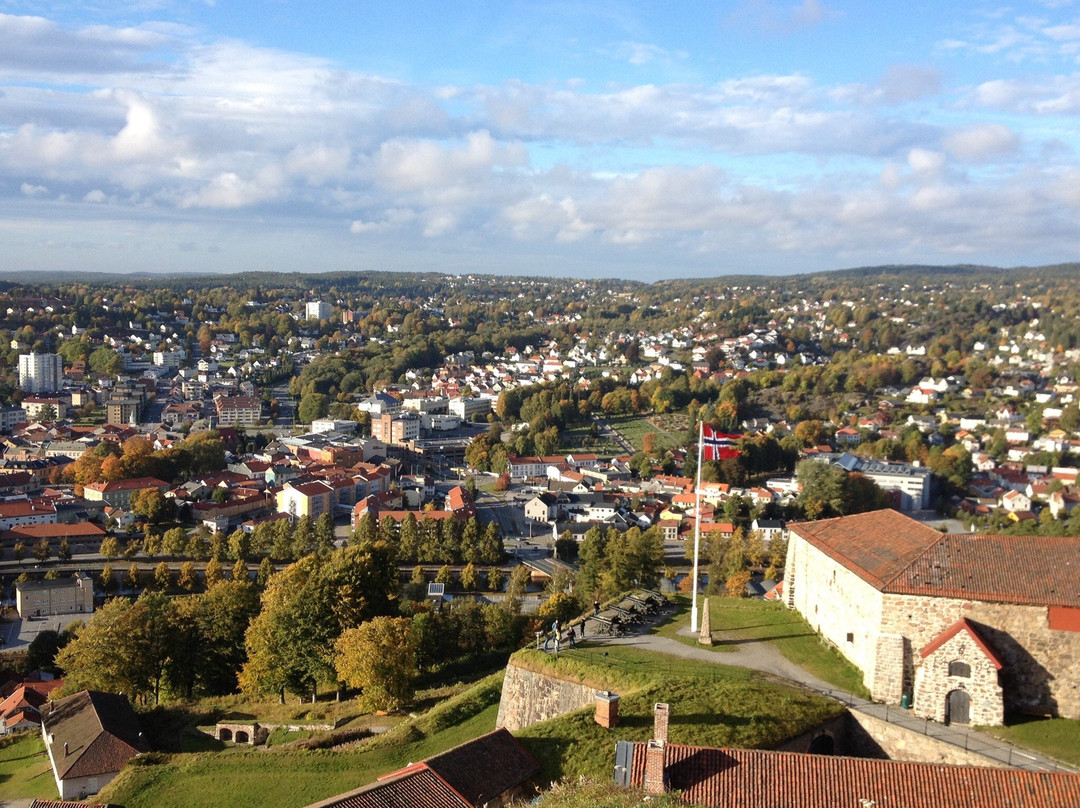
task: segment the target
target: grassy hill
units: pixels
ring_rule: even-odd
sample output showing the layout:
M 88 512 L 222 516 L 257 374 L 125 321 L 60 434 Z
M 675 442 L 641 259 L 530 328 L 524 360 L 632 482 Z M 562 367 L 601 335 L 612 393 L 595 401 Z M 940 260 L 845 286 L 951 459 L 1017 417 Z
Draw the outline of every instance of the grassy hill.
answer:
M 562 653 L 558 659 L 527 649 L 514 656 L 515 663 L 621 693 L 621 726 L 609 731 L 595 725 L 590 708 L 526 729 L 518 735 L 542 764 L 545 781 L 587 774 L 606 779 L 610 774 L 615 739 L 646 740 L 651 736 L 653 702 L 666 701 L 672 704 L 671 739 L 676 742 L 763 747 L 773 746 L 838 714 L 842 708 L 834 702 L 765 681 L 750 671 L 621 647 L 587 647 Z M 151 754 L 134 762 L 97 799 L 134 808 L 209 808 L 227 804 L 236 808 L 296 808 L 369 783 L 377 777 L 493 730 L 502 685 L 502 672 L 486 678 L 459 695 L 446 700 L 421 716 L 407 719 L 382 736 L 341 749 L 306 751 L 284 748 L 258 749 L 230 747 L 223 750 L 181 754 Z
M 487 678 L 416 719 L 406 721 L 384 735 L 349 749 L 305 751 L 232 747 L 224 751 L 169 755 L 148 755 L 129 766 L 99 795 L 96 801 L 123 805 L 127 808 L 216 808 L 225 804 L 238 808 L 297 808 L 374 781 L 379 776 L 452 747 L 494 729 L 502 683 L 501 672 Z
M 649 652 L 625 646 L 579 649 L 561 653 L 558 660 L 533 650 L 520 651 L 512 659 L 517 665 L 594 685 L 605 684 L 620 695 L 620 725 L 610 731 L 594 723 L 592 707 L 524 729 L 517 735 L 542 764 L 545 780 L 552 781 L 585 775 L 605 779 L 611 776 L 615 740 L 646 741 L 652 736 L 654 703 L 663 701 L 671 704 L 670 741 L 700 745 L 772 748 L 842 713 L 843 705 L 809 693 L 770 682 L 754 671 Z

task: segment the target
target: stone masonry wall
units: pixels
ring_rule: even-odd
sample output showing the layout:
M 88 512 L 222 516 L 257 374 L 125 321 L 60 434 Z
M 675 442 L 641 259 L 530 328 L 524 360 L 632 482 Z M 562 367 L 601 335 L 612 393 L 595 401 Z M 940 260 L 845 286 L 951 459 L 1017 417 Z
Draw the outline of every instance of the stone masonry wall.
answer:
M 864 679 L 874 699 L 889 702 L 899 703 L 906 691 L 905 670 L 906 646 L 905 638 L 898 634 L 887 634 L 878 636 L 875 664 L 871 671 Z
M 968 694 L 970 701 L 970 724 L 989 726 L 1000 725 L 1004 722 L 1002 689 L 998 683 L 998 671 L 966 631 L 960 631 L 924 660 L 916 673 L 913 710 L 916 715 L 941 722 L 946 719 L 946 698 L 952 690 L 962 690 Z M 952 661 L 966 662 L 970 668 L 970 676 L 949 675 L 949 666 Z
M 862 757 L 882 758 L 910 762 L 1007 768 L 1006 764 L 934 738 L 920 732 L 889 723 L 857 710 L 851 710 L 846 754 Z
M 884 594 L 799 537 L 795 528 L 791 531 L 786 574 L 788 602 L 806 618 L 809 624 L 863 672 L 865 683 L 876 699 L 894 702 L 904 693 L 913 693 L 917 667 L 923 662 L 919 651 L 963 616 L 977 624 L 980 631 L 1004 666 L 1000 676 L 1006 710 L 1032 710 L 1080 720 L 1080 678 L 1076 674 L 1080 661 L 1080 632 L 1049 629 L 1047 608 L 936 597 Z M 895 658 L 879 676 L 878 667 L 884 663 L 883 651 L 892 644 L 889 634 L 905 637 L 901 660 L 903 686 L 897 690 Z
M 513 731 L 595 704 L 596 688 L 519 668 L 511 662 L 506 669 L 495 728 L 506 728 Z
M 793 582 L 792 603 L 809 624 L 863 672 L 865 685 L 872 689 L 878 658 L 878 642 L 882 619 L 882 594 L 872 586 L 806 542 L 794 530 L 790 533 L 787 574 Z
M 914 676 L 914 670 L 923 660 L 917 652 L 963 616 L 970 620 L 1003 664 L 1000 677 L 1006 709 L 1043 711 L 1074 719 L 1080 718 L 1080 678 L 1076 674 L 1080 661 L 1080 632 L 1049 629 L 1047 607 L 989 603 L 956 599 L 898 595 L 886 595 L 884 601 L 882 631 L 900 633 L 910 638 L 914 653 L 909 661 L 908 675 Z

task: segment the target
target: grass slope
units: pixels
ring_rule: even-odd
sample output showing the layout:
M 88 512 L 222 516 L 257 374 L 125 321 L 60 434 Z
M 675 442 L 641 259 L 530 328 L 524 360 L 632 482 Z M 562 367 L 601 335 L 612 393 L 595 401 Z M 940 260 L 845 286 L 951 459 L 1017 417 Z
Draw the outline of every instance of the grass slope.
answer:
M 989 733 L 1021 746 L 1025 746 L 1065 763 L 1080 767 L 1080 720 L 1059 718 L 1016 717 L 1007 726 L 982 728 Z
M 33 798 L 58 799 L 58 794 L 52 771 L 40 732 L 17 733 L 0 741 L 0 804 L 6 804 L 8 800 Z
M 742 599 L 712 596 L 709 600 L 714 643 L 713 650 L 719 653 L 731 650 L 737 644 L 751 640 L 761 640 L 771 643 L 789 660 L 815 676 L 843 690 L 868 699 L 870 694 L 863 685 L 861 672 L 838 652 L 823 641 L 797 612 L 785 608 L 782 604 L 752 599 Z M 677 634 L 678 629 L 688 624 L 689 596 L 679 596 L 677 611 L 653 629 L 657 633 L 700 648 L 695 638 Z
M 604 779 L 610 776 L 615 740 L 647 741 L 653 733 L 653 705 L 660 700 L 671 704 L 670 741 L 704 746 L 773 747 L 840 714 L 844 708 L 838 703 L 800 691 L 764 681 L 755 671 L 653 653 L 625 646 L 611 646 L 604 650 L 592 648 L 564 652 L 557 661 L 534 651 L 518 652 L 513 661 L 531 669 L 550 672 L 598 686 L 603 682 L 620 694 L 620 724 L 610 731 L 595 724 L 592 707 L 524 729 L 518 735 L 542 765 L 544 777 L 548 782 L 585 775 Z
M 459 696 L 449 699 L 420 718 L 403 723 L 385 735 L 346 751 L 279 751 L 232 748 L 227 751 L 176 755 L 152 755 L 126 768 L 116 780 L 98 796 L 98 801 L 121 804 L 128 808 L 215 808 L 224 804 L 239 808 L 295 808 L 365 785 L 380 776 L 464 742 L 494 729 L 502 680 L 502 673 L 487 678 Z

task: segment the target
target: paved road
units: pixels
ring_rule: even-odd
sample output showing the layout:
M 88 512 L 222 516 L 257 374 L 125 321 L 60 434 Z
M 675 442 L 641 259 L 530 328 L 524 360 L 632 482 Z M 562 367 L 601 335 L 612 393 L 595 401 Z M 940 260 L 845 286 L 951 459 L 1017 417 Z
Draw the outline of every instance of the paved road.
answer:
M 649 633 L 648 627 L 638 627 L 634 633 L 617 638 L 594 638 L 606 643 L 634 646 L 686 658 L 753 669 L 790 683 L 795 683 L 818 693 L 842 702 L 851 708 L 892 724 L 912 730 L 989 758 L 1007 766 L 1034 771 L 1078 771 L 1074 768 L 1045 757 L 1033 751 L 1009 744 L 985 733 L 945 725 L 915 717 L 908 711 L 895 706 L 871 702 L 837 689 L 786 659 L 775 647 L 765 641 L 743 640 L 727 645 L 728 651 L 720 652 L 701 646 L 688 645 L 673 639 Z M 679 630 L 679 635 L 694 636 L 687 626 Z

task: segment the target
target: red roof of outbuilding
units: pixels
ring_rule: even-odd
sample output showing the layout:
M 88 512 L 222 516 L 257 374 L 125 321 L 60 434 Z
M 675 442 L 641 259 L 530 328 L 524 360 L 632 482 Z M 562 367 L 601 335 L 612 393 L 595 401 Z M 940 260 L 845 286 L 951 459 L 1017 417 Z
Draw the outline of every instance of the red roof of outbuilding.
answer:
M 704 748 L 670 743 L 666 745 L 665 772 L 669 789 L 681 791 L 683 802 L 715 808 L 831 808 L 866 805 L 903 808 L 1052 808 L 1080 805 L 1080 775 L 970 766 L 952 766 L 747 749 Z M 646 744 L 635 743 L 630 784 L 641 788 L 644 779 Z

